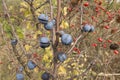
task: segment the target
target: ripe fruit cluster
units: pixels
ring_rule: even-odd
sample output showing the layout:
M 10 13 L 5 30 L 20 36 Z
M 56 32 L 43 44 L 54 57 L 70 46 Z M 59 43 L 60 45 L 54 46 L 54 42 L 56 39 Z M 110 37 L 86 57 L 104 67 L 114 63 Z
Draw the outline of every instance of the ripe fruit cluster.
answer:
M 49 22 L 48 21 L 48 16 L 44 14 L 40 14 L 38 17 L 38 19 L 40 22 L 40 23 L 44 24 L 44 28 L 47 30 L 52 30 L 53 29 L 56 22 L 54 19 Z M 61 36 L 61 40 L 62 44 L 66 45 L 70 45 L 71 44 L 73 40 L 71 35 L 69 34 L 65 34 L 67 33 L 62 32 Z M 49 38 L 45 37 L 41 37 L 40 40 L 40 47 L 43 48 L 49 47 L 50 43 L 50 42 Z
M 47 30 L 51 30 L 55 27 L 56 21 L 55 19 L 49 20 L 49 16 L 45 14 L 40 14 L 38 17 L 39 22 L 44 25 L 44 29 Z M 60 35 L 61 43 L 64 45 L 71 45 L 71 44 L 73 41 L 72 36 L 70 34 L 63 32 L 65 31 L 60 31 Z M 44 49 L 50 46 L 51 40 L 46 36 L 44 36 L 40 38 L 40 47 Z M 59 62 L 64 62 L 67 58 L 67 54 L 64 53 L 66 52 L 57 52 L 55 56 Z M 85 32 L 93 32 L 95 29 L 96 28 L 92 25 L 84 23 L 86 24 L 82 27 L 82 31 Z M 37 64 L 36 64 L 31 60 L 29 60 L 27 64 L 27 66 L 29 70 L 34 70 L 32 69 L 36 68 Z M 22 68 L 20 68 L 19 71 L 20 72 L 16 74 L 16 76 L 17 80 L 24 80 L 24 75 L 22 73 Z M 115 44 L 112 44 L 108 47 L 112 50 L 114 50 L 114 53 L 117 54 L 118 54 L 117 50 L 119 47 L 119 45 L 118 45 L 114 43 Z M 44 72 L 41 77 L 44 80 L 49 80 L 50 78 L 50 74 L 46 72 Z M 89 0 L 88 1 L 88 2 L 83 3 L 82 5 L 84 6 L 83 9 L 83 14 L 85 9 L 87 8 L 84 8 L 89 6 L 92 7 L 92 4 L 90 4 L 89 5 Z M 18 41 L 17 39 L 12 39 L 11 41 L 11 45 L 13 46 L 17 45 Z M 74 6 L 79 4 L 77 3 L 81 0 L 70 0 L 72 5 Z M 97 14 L 97 16 L 101 15 L 99 14 L 100 8 L 96 6 L 98 6 L 99 5 L 95 6 L 96 7 L 95 10 Z M 120 22 L 120 16 L 118 16 L 116 20 L 119 24 Z M 104 42 L 104 40 L 102 38 L 98 38 L 99 43 L 100 42 Z M 111 16 L 109 12 L 106 12 L 106 13 L 111 20 Z M 97 21 L 95 17 L 96 16 L 92 16 L 93 21 L 96 21 L 97 23 Z M 109 29 L 111 27 L 107 25 L 108 26 L 104 26 L 105 29 Z M 91 45 L 95 47 L 97 46 L 99 46 L 95 43 Z M 69 11 L 75 10 L 72 8 L 68 8 Z M 103 44 L 103 47 L 106 48 L 106 44 Z M 103 3 L 101 2 L 97 3 L 100 5 Z M 111 33 L 112 33 L 115 31 L 113 30 Z M 77 48 L 74 50 L 78 50 Z M 85 15 L 87 13 L 86 11 Z M 110 40 L 109 42 L 111 42 Z M 102 7 L 101 8 L 102 10 Z M 104 11 L 104 8 L 103 9 Z M 105 23 L 105 20 L 104 21 Z
M 54 28 L 56 21 L 54 19 L 50 21 L 49 20 L 48 22 L 49 18 L 48 16 L 44 14 L 40 14 L 38 17 L 39 22 L 43 24 L 44 24 L 44 28 L 47 30 L 52 30 Z
M 54 28 L 56 21 L 54 19 L 50 21 L 48 21 L 48 16 L 44 14 L 41 14 L 38 18 L 39 22 L 43 24 L 44 24 L 44 28 L 47 30 L 52 30 Z M 61 43 L 65 45 L 70 45 L 71 44 L 73 40 L 71 35 L 66 33 L 63 31 L 59 31 L 60 36 L 61 40 Z M 40 40 L 40 47 L 45 49 L 46 48 L 50 46 L 50 39 L 48 37 L 44 36 L 45 37 L 41 37 Z M 57 58 L 56 56 L 57 60 L 59 60 L 60 62 L 64 62 L 67 58 L 66 54 L 63 52 L 59 52 L 55 54 L 57 54 Z M 49 73 L 46 72 L 42 74 L 41 78 L 44 80 L 49 80 L 50 76 Z M 34 64 L 30 61 L 31 62 L 27 62 L 29 63 L 28 67 L 30 68 L 28 69 L 34 69 L 36 65 Z
M 94 26 L 93 25 L 85 24 L 82 29 L 82 31 L 87 32 L 93 32 L 94 30 Z

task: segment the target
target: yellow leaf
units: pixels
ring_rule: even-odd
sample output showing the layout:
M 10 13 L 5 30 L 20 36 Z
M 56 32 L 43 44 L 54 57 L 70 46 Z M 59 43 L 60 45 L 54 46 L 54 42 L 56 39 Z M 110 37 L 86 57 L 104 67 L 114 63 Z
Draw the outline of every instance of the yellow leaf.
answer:
M 67 21 L 62 21 L 61 25 L 59 26 L 64 29 L 70 28 L 69 27 L 69 25 Z
M 27 27 L 25 28 L 30 29 L 32 28 L 30 27 L 32 27 L 30 22 L 27 22 Z
M 73 66 L 77 66 L 77 63 L 72 63 L 71 65 Z
M 48 62 L 48 57 L 49 59 L 48 55 L 45 54 L 43 57 L 43 61 Z
M 34 7 L 37 7 L 41 5 L 41 0 L 35 0 L 33 1 Z
M 42 34 L 42 32 L 40 30 L 36 32 L 38 34 Z
M 51 58 L 46 54 L 45 54 L 42 59 L 43 63 L 45 63 L 45 67 L 48 68 L 50 68 L 50 64 L 52 60 L 53 59 L 49 59 Z
M 68 28 L 69 26 L 68 22 L 64 22 L 64 27 Z
M 71 58 L 68 58 L 67 61 L 66 59 L 64 63 L 67 63 L 71 61 Z
M 53 54 L 51 53 L 53 53 L 51 49 L 50 48 L 52 47 L 49 47 L 45 49 L 45 55 L 46 53 L 49 57 L 50 58 L 54 57 L 53 56 Z
M 34 70 L 34 72 L 38 73 L 39 72 L 39 68 L 37 66 Z
M 109 56 L 109 53 L 107 52 L 104 53 L 108 56 Z
M 75 75 L 79 75 L 79 72 L 77 70 L 73 70 L 73 74 Z
M 20 8 L 20 12 L 24 12 L 26 10 L 24 8 Z
M 32 46 L 26 45 L 25 46 L 25 50 L 28 51 L 29 51 Z
M 20 3 L 21 6 L 26 8 L 29 7 L 27 3 L 23 2 Z
M 42 59 L 42 61 L 46 64 L 44 65 L 48 68 L 50 67 L 49 64 L 50 66 L 52 59 L 53 61 L 53 54 L 51 53 L 53 53 L 51 49 L 50 48 L 51 47 L 46 48 Z
M 37 35 L 35 33 L 33 37 L 35 39 L 37 39 Z
M 72 79 L 75 80 L 77 80 L 77 78 Z
M 81 68 L 85 65 L 83 64 L 81 64 L 77 67 Z
M 58 69 L 58 74 L 66 74 L 66 69 L 62 66 L 61 65 Z
M 9 10 L 13 10 L 13 6 L 9 6 Z
M 8 65 L 8 69 L 11 70 L 12 69 L 11 65 Z
M 64 7 L 63 12 L 64 16 L 68 15 L 67 14 L 67 7 Z

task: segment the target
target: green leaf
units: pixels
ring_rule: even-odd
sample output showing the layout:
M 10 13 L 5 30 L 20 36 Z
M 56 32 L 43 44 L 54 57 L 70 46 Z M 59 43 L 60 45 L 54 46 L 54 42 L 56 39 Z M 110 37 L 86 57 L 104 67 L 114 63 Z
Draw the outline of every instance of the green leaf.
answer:
M 9 25 L 7 21 L 3 21 L 3 28 L 6 34 L 7 39 L 8 38 L 11 38 L 12 36 L 11 32 L 12 32 L 11 26 Z
M 16 31 L 19 38 L 22 39 L 24 38 L 24 34 L 22 33 L 24 33 L 22 29 L 23 28 L 17 27 L 16 26 Z

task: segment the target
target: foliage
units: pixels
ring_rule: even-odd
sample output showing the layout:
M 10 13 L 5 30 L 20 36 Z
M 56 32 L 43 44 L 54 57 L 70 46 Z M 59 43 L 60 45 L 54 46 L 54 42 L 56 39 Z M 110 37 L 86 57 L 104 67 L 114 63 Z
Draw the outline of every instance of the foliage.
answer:
M 83 2 L 80 0 L 49 0 L 46 2 L 48 0 L 0 0 L 0 5 L 4 5 L 0 9 L 0 51 L 0 66 L 1 72 L 0 74 L 1 80 L 12 80 L 16 79 L 16 73 L 18 73 L 21 66 L 24 68 L 22 72 L 25 76 L 25 80 L 41 80 L 41 75 L 45 72 L 50 73 L 50 79 L 53 80 L 103 80 L 101 79 L 110 80 L 116 80 L 120 79 L 119 75 L 120 61 L 119 63 L 120 57 L 120 48 L 114 50 L 110 50 L 110 46 L 113 42 L 120 46 L 120 23 L 119 19 L 120 13 L 120 4 L 115 2 L 115 0 L 112 2 L 107 2 L 104 0 L 83 0 Z M 56 19 L 56 24 L 53 30 L 45 30 L 44 25 L 39 22 L 38 17 L 41 14 L 45 14 L 49 16 L 49 21 Z M 73 39 L 72 44 L 67 46 L 61 43 L 61 39 L 59 31 L 63 31 L 71 35 Z M 44 49 L 40 47 L 40 43 L 39 41 L 42 36 L 47 36 L 50 40 L 50 46 Z M 57 52 L 62 52 L 66 53 L 68 59 L 61 63 L 57 58 Z M 84 32 L 82 29 L 85 24 L 93 25 L 96 31 L 90 32 Z M 30 60 L 34 61 L 37 67 L 32 70 L 29 70 L 26 64 Z M 12 46 L 10 42 L 12 38 L 17 38 L 18 42 L 16 46 Z M 5 10 L 5 4 L 8 7 Z M 55 45 L 53 42 L 55 38 Z M 58 16 L 60 12 L 60 17 Z M 53 33 L 55 29 L 55 34 Z M 78 1 L 77 3 L 74 1 Z M 61 10 L 59 10 L 59 6 Z M 61 3 L 58 2 L 61 1 Z

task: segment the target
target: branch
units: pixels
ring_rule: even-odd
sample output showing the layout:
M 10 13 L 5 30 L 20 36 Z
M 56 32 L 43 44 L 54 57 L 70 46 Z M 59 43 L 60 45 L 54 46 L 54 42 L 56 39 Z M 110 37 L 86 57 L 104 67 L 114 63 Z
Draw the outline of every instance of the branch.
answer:
M 83 0 L 81 0 L 80 13 L 81 13 L 80 16 L 80 26 L 82 30 L 82 28 L 83 16 L 83 2 L 82 4 Z
M 61 0 L 57 0 L 57 26 L 56 31 L 59 31 L 59 25 L 60 21 L 61 9 Z
M 82 4 L 83 0 L 81 0 L 80 13 L 81 13 L 80 16 L 80 26 L 82 30 L 82 28 L 83 16 L 83 5 Z M 82 36 L 83 35 L 79 35 L 79 36 L 71 48 L 67 53 L 70 55 L 69 53 L 71 53 L 71 52 L 79 40 Z
M 53 9 L 52 0 L 49 0 L 50 4 L 50 19 L 53 19 Z M 55 30 L 55 26 L 52 31 L 52 46 L 54 46 L 55 42 L 55 36 L 56 38 Z
M 71 48 L 71 49 L 66 53 L 70 55 L 71 52 L 79 40 L 82 36 L 83 35 L 79 35 L 79 36 Z
M 61 0 L 57 0 L 57 13 L 56 26 L 56 30 L 53 29 L 54 35 L 53 37 L 57 37 L 56 38 L 55 42 L 52 47 L 53 49 L 53 57 L 54 55 L 53 62 L 53 71 L 54 77 L 53 75 L 53 80 L 56 80 L 57 78 L 57 58 L 56 60 L 57 56 L 57 53 L 56 55 L 57 49 L 57 48 L 59 41 L 59 35 L 58 35 L 55 33 L 59 31 L 59 28 L 60 19 L 61 9 Z
M 25 72 L 27 76 L 31 79 L 30 73 L 26 70 L 24 62 L 22 61 L 20 56 L 16 48 L 16 46 L 12 46 L 14 54 L 16 57 L 18 61 L 22 66 L 23 67 Z
M 52 1 L 50 0 L 46 0 L 45 2 L 40 5 L 36 8 L 35 9 L 35 10 L 39 9 L 46 4 Z
M 120 76 L 120 73 L 116 73 L 110 74 L 100 73 L 96 76 Z
M 76 78 L 80 76 L 83 76 L 87 74 L 87 73 L 95 63 L 96 61 L 96 59 L 92 60 L 94 61 L 91 61 L 87 68 L 84 70 L 85 71 L 81 73 L 81 74 L 73 76 L 72 78 L 68 79 L 69 80 Z
M 30 6 L 30 10 L 32 14 L 33 20 L 34 21 L 36 22 L 35 9 L 33 5 L 33 1 L 30 2 L 26 0 L 23 0 Z

